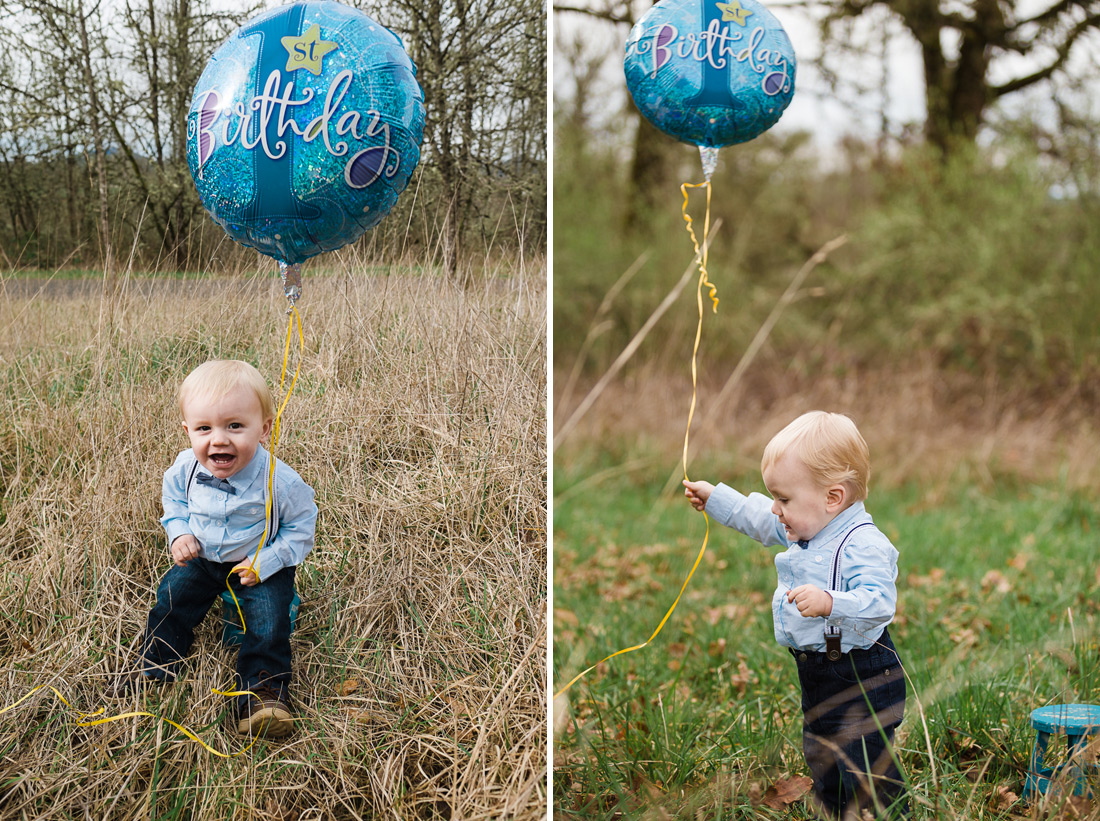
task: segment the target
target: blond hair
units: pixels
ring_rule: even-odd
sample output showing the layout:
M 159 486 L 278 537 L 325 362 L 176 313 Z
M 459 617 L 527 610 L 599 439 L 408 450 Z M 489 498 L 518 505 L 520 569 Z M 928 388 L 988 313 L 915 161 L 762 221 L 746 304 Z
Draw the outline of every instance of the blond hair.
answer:
M 249 363 L 239 360 L 210 360 L 195 368 L 184 380 L 180 386 L 178 394 L 179 405 L 182 414 L 186 401 L 195 396 L 200 396 L 215 401 L 222 399 L 235 389 L 242 386 L 252 390 L 259 401 L 264 420 L 272 419 L 274 415 L 274 400 L 267 382 L 257 369 Z
M 765 448 L 761 464 L 761 471 L 767 470 L 786 453 L 791 452 L 805 465 L 816 482 L 823 488 L 842 483 L 848 488 L 853 501 L 862 501 L 867 497 L 870 474 L 869 448 L 852 419 L 842 414 L 819 411 L 811 411 L 798 417 L 774 436 Z

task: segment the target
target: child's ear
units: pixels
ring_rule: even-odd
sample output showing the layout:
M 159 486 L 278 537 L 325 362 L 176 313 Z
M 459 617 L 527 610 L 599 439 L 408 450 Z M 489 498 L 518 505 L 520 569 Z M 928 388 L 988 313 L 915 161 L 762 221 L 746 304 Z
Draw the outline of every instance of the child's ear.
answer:
M 842 484 L 836 484 L 827 488 L 827 495 L 826 499 L 827 509 L 831 511 L 838 511 L 844 508 L 848 495 L 848 490 L 846 486 Z
M 261 434 L 261 439 L 266 439 L 270 433 L 272 429 L 273 423 L 273 418 L 267 418 L 264 422 Z
M 189 435 L 189 431 L 188 426 L 185 420 L 180 422 L 182 423 L 181 424 L 185 432 L 185 433 Z

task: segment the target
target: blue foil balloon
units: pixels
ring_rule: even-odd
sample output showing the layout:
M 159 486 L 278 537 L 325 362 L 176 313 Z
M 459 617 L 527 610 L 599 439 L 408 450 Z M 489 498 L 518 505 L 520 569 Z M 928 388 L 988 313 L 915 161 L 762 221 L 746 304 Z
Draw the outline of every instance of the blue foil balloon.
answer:
M 659 129 L 680 140 L 708 149 L 749 141 L 775 124 L 793 98 L 796 61 L 791 42 L 778 20 L 755 0 L 660 0 L 633 26 L 626 44 L 624 64 L 627 86 L 639 111 Z
M 232 238 L 290 266 L 353 241 L 386 216 L 418 163 L 424 123 L 423 93 L 415 78 L 416 71 L 399 38 L 366 14 L 335 2 L 310 0 L 262 12 L 232 34 L 214 53 L 195 87 L 187 122 L 187 158 L 202 204 Z

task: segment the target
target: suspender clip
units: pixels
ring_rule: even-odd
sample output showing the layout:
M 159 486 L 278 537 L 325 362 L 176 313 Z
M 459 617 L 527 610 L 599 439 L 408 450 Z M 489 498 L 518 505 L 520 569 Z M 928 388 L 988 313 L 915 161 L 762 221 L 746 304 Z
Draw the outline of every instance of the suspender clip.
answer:
M 835 633 L 826 632 L 825 636 L 826 650 L 826 656 L 828 660 L 834 662 L 839 660 L 842 656 L 841 647 L 841 632 L 838 628 Z

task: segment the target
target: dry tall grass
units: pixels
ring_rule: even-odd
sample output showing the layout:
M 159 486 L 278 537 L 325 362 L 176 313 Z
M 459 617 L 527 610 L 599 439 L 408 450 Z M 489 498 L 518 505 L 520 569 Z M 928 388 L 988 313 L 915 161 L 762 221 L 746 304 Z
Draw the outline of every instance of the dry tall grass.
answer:
M 704 362 L 700 367 L 698 406 L 692 431 L 689 469 L 693 475 L 718 470 L 723 477 L 759 475 L 759 456 L 770 437 L 799 414 L 814 408 L 846 413 L 857 422 L 872 451 L 874 485 L 892 487 L 911 482 L 921 483 L 931 501 L 957 490 L 961 483 L 990 487 L 999 479 L 1062 482 L 1067 489 L 1093 488 L 1100 480 L 1100 469 L 1094 456 L 1100 449 L 1100 433 L 1092 403 L 1073 385 L 1060 396 L 1034 397 L 990 379 L 945 372 L 919 355 L 891 370 L 821 367 L 802 373 L 769 355 L 753 366 L 721 407 L 714 401 L 736 363 Z M 645 364 L 620 381 L 610 384 L 567 440 L 558 444 L 558 464 L 594 458 L 593 440 L 615 455 L 619 467 L 603 470 L 597 481 L 612 481 L 618 472 L 636 470 L 656 471 L 669 493 L 679 493 L 684 426 L 692 388 L 686 362 L 682 373 L 674 374 Z M 554 401 L 555 423 L 560 424 L 574 409 Z M 566 381 L 560 373 L 555 385 Z
M 103 701 L 103 687 L 134 645 L 169 559 L 158 519 L 161 475 L 186 442 L 173 401 L 178 382 L 194 365 L 213 357 L 244 358 L 277 383 L 286 329 L 282 292 L 270 274 L 148 284 L 131 280 L 113 305 L 92 294 L 53 288 L 17 296 L 10 277 L 0 295 L 0 709 L 39 685 L 54 685 L 74 706 L 70 711 L 46 688 L 0 718 L 0 818 L 540 818 L 546 813 L 545 266 L 501 274 L 488 270 L 481 284 L 463 288 L 407 267 L 381 272 L 356 262 L 341 270 L 307 274 L 301 310 L 307 343 L 301 378 L 285 413 L 278 453 L 316 489 L 320 512 L 316 546 L 297 576 L 303 605 L 293 639 L 299 727 L 287 740 L 262 741 L 238 758 L 218 759 L 162 721 L 138 717 L 82 729 L 75 711 L 144 709 L 188 726 L 219 750 L 236 752 L 245 745 L 224 727 L 226 700 L 210 691 L 231 684 L 235 653 L 221 646 L 217 605 L 200 630 L 184 681 L 120 706 Z

